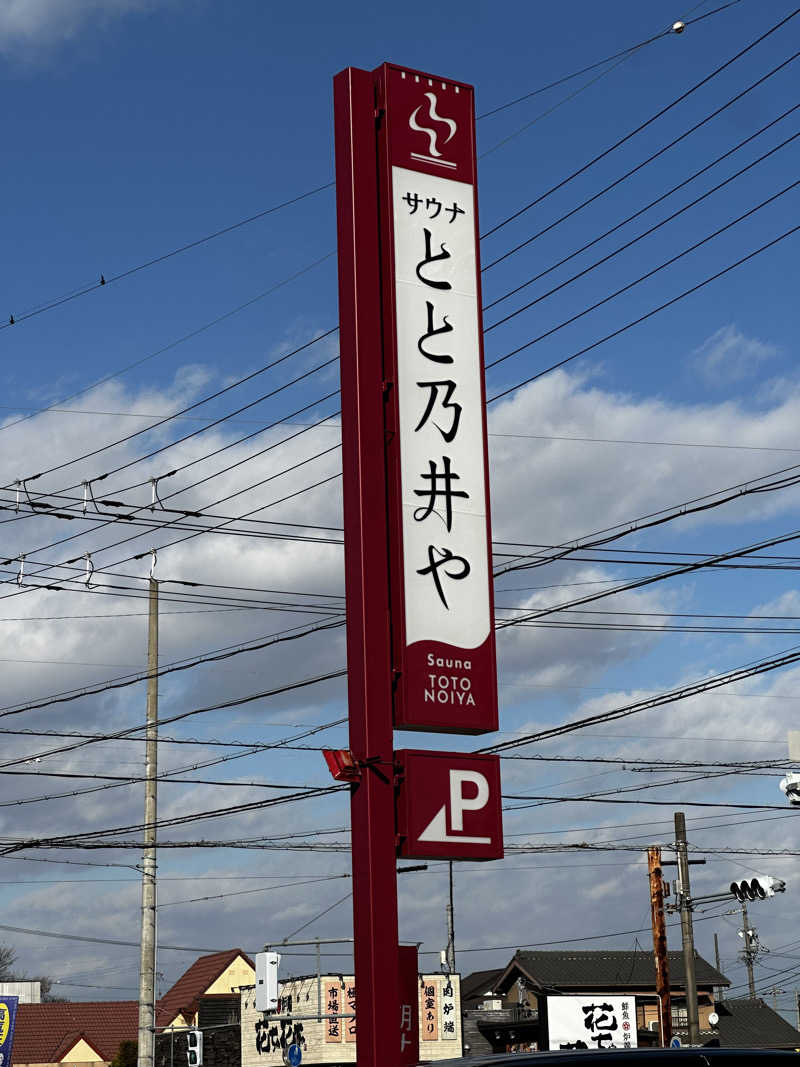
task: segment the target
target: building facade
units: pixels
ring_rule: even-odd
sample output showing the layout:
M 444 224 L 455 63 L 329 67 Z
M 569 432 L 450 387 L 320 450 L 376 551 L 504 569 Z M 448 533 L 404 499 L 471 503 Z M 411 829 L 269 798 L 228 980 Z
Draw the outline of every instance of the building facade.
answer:
M 300 1045 L 304 1064 L 353 1064 L 356 1058 L 357 1008 L 356 986 L 352 975 L 327 974 L 292 978 L 281 981 L 279 987 L 279 1009 L 274 1017 L 256 1010 L 255 986 L 244 989 L 241 994 L 241 1031 L 242 1067 L 283 1067 L 285 1050 L 291 1043 Z M 458 975 L 429 974 L 420 976 L 419 997 L 420 1059 L 432 1061 L 460 1056 L 462 1051 L 460 980 Z M 400 1019 L 396 1039 L 400 1040 Z M 356 1018 L 336 1018 L 351 1015 Z

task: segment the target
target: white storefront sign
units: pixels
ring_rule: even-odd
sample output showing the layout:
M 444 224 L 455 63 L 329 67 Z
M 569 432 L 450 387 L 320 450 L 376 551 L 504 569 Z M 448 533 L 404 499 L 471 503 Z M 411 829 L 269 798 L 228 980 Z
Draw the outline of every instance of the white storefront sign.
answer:
M 548 1042 L 550 1050 L 576 1049 L 637 1048 L 636 1009 L 634 996 L 612 996 L 600 993 L 575 996 L 547 997 Z

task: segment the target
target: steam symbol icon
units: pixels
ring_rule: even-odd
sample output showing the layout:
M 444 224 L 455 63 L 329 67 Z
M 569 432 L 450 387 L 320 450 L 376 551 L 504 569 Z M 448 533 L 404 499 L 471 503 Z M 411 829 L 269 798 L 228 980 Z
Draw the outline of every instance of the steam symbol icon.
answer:
M 409 119 L 409 126 L 413 131 L 425 134 L 429 140 L 429 150 L 431 161 L 438 161 L 442 156 L 442 152 L 438 148 L 439 130 L 430 126 L 421 125 L 418 121 L 418 116 L 424 105 L 419 105 L 412 113 Z M 437 98 L 435 93 L 427 91 L 424 95 L 428 101 L 428 112 L 431 121 L 439 123 L 447 127 L 449 131 L 442 144 L 446 145 L 453 137 L 457 130 L 457 123 L 452 119 L 439 115 L 437 111 Z M 427 158 L 417 156 L 416 152 L 411 154 L 418 158 Z

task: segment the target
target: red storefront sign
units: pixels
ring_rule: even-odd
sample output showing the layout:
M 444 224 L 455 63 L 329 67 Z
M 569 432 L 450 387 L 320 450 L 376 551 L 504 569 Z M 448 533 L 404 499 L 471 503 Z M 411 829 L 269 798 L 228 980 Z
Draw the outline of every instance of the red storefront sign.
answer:
M 477 219 L 473 89 L 469 86 L 386 64 L 371 72 L 348 68 L 334 79 L 342 403 L 342 430 L 350 745 L 328 759 L 334 777 L 354 782 L 351 797 L 355 970 L 359 993 L 358 1060 L 360 1067 L 391 1067 L 418 1059 L 419 1034 L 416 956 L 398 946 L 395 834 L 405 835 L 401 855 L 488 859 L 503 857 L 497 758 L 435 753 L 399 752 L 407 776 L 396 799 L 392 727 L 478 734 L 497 729 L 497 707 Z M 395 1050 L 389 1037 L 400 1023 L 400 1042 Z
M 400 750 L 394 755 L 400 768 L 397 813 L 400 857 L 425 858 L 492 860 L 503 858 L 500 765 L 498 756 L 414 750 Z
M 386 421 L 393 654 L 396 681 L 394 705 L 394 727 L 477 734 L 497 730 L 497 704 L 479 266 L 473 88 L 386 64 L 376 71 L 380 114 L 379 141 Z
M 399 946 L 400 994 L 400 1041 L 399 1048 L 401 1065 L 416 1065 L 419 1060 L 419 992 L 418 955 L 416 946 Z

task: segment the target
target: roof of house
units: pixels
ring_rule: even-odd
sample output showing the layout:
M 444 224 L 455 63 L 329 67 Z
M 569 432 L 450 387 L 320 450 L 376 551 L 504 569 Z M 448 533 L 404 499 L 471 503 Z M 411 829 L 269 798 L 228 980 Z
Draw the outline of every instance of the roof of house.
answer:
M 240 948 L 236 948 L 199 957 L 158 1002 L 158 1020 L 169 1023 L 179 1014 L 194 1014 L 197 1010 L 201 997 L 235 959 L 241 957 L 253 968 L 253 961 Z
M 800 1047 L 800 1032 L 761 999 L 732 999 L 718 1002 L 715 1009 L 720 1017 L 717 1028 L 721 1047 L 785 1047 L 796 1048 Z
M 655 986 L 655 969 L 652 953 L 624 951 L 518 951 L 497 982 L 498 991 L 506 991 L 521 970 L 536 988 L 561 990 L 569 988 L 582 989 L 626 989 Z M 697 954 L 695 958 L 696 980 L 699 986 L 729 986 L 728 979 Z M 674 988 L 685 988 L 682 952 L 668 952 L 670 984 Z
M 138 1001 L 104 1001 L 100 1002 L 48 1002 L 36 1004 L 18 1004 L 12 1059 L 17 1064 L 59 1062 L 82 1037 L 107 1060 L 114 1059 L 122 1040 L 136 1040 L 138 1027 Z
M 138 1001 L 88 1001 L 84 1002 L 51 1002 L 19 1005 L 15 1030 L 13 1056 L 16 1064 L 59 1062 L 82 1037 L 106 1060 L 114 1059 L 122 1040 L 136 1040 L 138 1035 Z M 156 1004 L 156 1025 L 169 1025 L 178 1014 L 194 1014 L 204 993 L 237 958 L 241 957 L 252 967 L 252 960 L 239 948 L 199 957 Z
M 474 972 L 464 977 L 461 982 L 461 997 L 462 1003 L 475 999 L 483 997 L 487 994 L 493 992 L 494 985 L 504 972 L 503 968 Z

